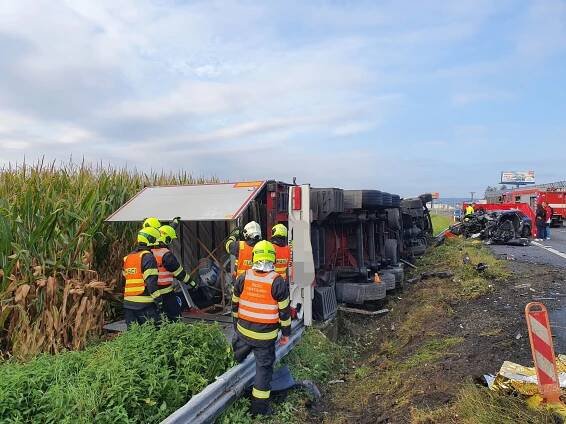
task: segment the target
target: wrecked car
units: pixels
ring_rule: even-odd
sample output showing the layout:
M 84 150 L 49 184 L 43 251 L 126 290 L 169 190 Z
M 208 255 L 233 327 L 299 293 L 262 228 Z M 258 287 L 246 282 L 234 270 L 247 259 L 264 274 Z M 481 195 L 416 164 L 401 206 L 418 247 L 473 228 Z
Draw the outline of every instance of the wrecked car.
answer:
M 532 222 L 530 218 L 520 211 L 516 210 L 507 210 L 487 212 L 481 209 L 471 215 L 467 215 L 461 222 L 450 227 L 451 232 L 457 235 L 462 235 L 467 238 L 479 238 L 489 243 L 516 244 L 526 244 L 531 236 Z
M 485 228 L 481 233 L 480 237 L 493 243 L 511 243 L 516 242 L 522 244 L 531 237 L 532 222 L 530 218 L 518 210 L 508 210 L 504 211 L 496 211 L 489 213 Z

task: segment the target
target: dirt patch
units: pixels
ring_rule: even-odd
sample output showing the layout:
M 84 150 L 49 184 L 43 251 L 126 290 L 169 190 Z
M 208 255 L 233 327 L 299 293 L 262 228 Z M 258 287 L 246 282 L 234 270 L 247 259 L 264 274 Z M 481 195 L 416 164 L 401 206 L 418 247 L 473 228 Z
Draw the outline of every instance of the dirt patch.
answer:
M 488 253 L 484 247 L 467 244 L 453 244 L 450 259 L 445 259 L 446 252 L 421 264 L 422 268 L 438 267 L 455 272 L 455 277 L 448 279 L 432 278 L 415 284 L 388 302 L 389 314 L 381 317 L 363 317 L 343 313 L 339 318 L 341 342 L 353 346 L 357 354 L 350 366 L 351 372 L 344 377 L 345 383 L 325 387 L 325 401 L 310 417 L 310 422 L 341 423 L 392 423 L 463 422 L 455 403 L 464 384 L 470 384 L 486 373 L 496 373 L 505 359 L 530 366 L 532 362 L 523 309 L 528 302 L 542 298 L 549 309 L 560 308 L 560 289 L 564 281 L 563 270 L 517 262 L 490 262 L 491 273 L 475 271 L 470 267 Z M 459 263 L 468 250 L 472 253 L 471 264 Z

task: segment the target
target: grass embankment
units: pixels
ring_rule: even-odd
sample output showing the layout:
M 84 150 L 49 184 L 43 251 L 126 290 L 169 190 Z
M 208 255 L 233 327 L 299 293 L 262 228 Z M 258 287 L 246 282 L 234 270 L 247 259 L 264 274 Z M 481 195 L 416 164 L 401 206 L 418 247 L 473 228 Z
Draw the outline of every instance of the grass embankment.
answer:
M 509 276 L 504 263 L 494 258 L 481 243 L 467 240 L 453 239 L 432 250 L 418 262 L 418 272 L 445 270 L 455 272 L 452 279 L 431 278 L 420 282 L 401 298 L 390 303 L 391 312 L 385 323 L 376 320 L 371 326 L 367 321 L 358 330 L 359 345 L 364 346 L 360 352 L 363 359 L 356 363 L 357 369 L 346 384 L 336 387 L 331 396 L 332 412 L 323 421 L 327 423 L 376 422 L 447 423 L 491 424 L 496 423 L 553 423 L 550 413 L 528 410 L 523 400 L 504 394 L 495 393 L 472 383 L 470 374 L 466 380 L 467 363 L 463 359 L 473 343 L 475 335 L 460 329 L 465 327 L 450 324 L 457 318 L 466 323 L 466 317 L 456 317 L 456 310 L 462 310 L 462 305 L 478 302 Z M 476 272 L 475 265 L 482 262 L 489 266 L 484 272 Z M 494 365 L 485 363 L 484 370 Z
M 433 233 L 435 236 L 453 224 L 453 219 L 451 216 L 435 214 L 431 214 L 431 218 L 433 226 Z
M 309 327 L 305 332 L 301 341 L 283 360 L 283 364 L 288 365 L 296 381 L 311 380 L 317 384 L 326 383 L 332 378 L 345 371 L 346 364 L 349 360 L 347 355 L 348 349 L 330 341 L 321 331 Z M 249 399 L 245 398 L 240 399 L 217 420 L 217 424 L 302 424 L 308 420 L 307 404 L 311 401 L 308 396 L 303 390 L 294 389 L 283 399 L 273 396 L 277 400 L 273 404 L 275 415 L 268 418 L 259 418 L 253 419 L 249 411 L 250 405 Z
M 233 364 L 231 348 L 218 326 L 208 324 L 188 325 L 180 323 L 167 323 L 157 329 L 152 325 L 136 326 L 111 341 L 105 342 L 78 352 L 70 351 L 54 355 L 41 355 L 26 363 L 13 363 L 9 361 L 0 366 L 0 422 L 5 423 L 157 423 L 184 404 L 193 394 L 197 393 Z
M 105 224 L 104 220 L 145 185 L 198 183 L 203 181 L 185 173 L 176 175 L 148 174 L 122 169 L 72 165 L 60 166 L 39 164 L 0 168 L 0 357 L 5 353 L 24 358 L 40 352 L 57 352 L 63 349 L 79 349 L 84 347 L 86 340 L 99 332 L 108 309 L 107 302 L 119 288 L 121 259 L 133 245 L 137 225 Z

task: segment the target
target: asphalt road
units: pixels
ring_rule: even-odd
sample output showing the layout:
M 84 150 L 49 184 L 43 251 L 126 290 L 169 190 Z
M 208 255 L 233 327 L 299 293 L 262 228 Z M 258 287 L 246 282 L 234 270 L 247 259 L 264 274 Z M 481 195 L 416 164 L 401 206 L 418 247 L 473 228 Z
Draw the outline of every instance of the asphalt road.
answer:
M 495 245 L 491 246 L 493 251 L 497 254 L 512 256 L 516 260 L 545 265 L 549 265 L 562 268 L 566 268 L 566 227 L 551 228 L 551 240 L 537 241 L 533 241 L 530 246 L 517 246 Z
M 536 264 L 543 266 L 547 266 L 566 269 L 566 228 L 551 228 L 551 240 L 538 241 L 534 241 L 528 246 L 514 246 L 494 245 L 490 246 L 496 255 L 500 255 L 510 260 L 514 260 Z M 551 293 L 550 295 L 556 299 L 555 305 L 549 308 L 550 321 L 555 343 L 555 352 L 566 354 L 566 271 L 565 273 L 565 280 L 562 281 L 562 287 L 559 293 Z

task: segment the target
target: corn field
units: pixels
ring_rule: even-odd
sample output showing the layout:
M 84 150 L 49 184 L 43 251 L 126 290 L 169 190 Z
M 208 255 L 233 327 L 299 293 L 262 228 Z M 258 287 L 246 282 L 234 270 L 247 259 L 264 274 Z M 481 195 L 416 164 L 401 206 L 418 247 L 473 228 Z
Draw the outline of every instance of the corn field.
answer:
M 137 225 L 104 223 L 104 219 L 146 185 L 202 183 L 204 179 L 195 179 L 189 174 L 144 173 L 101 166 L 46 163 L 40 162 L 33 165 L 10 166 L 0 169 L 0 353 L 25 359 L 40 352 L 56 353 L 64 349 L 82 349 L 90 337 L 100 334 L 104 320 L 120 296 L 120 280 L 121 258 L 133 247 Z

